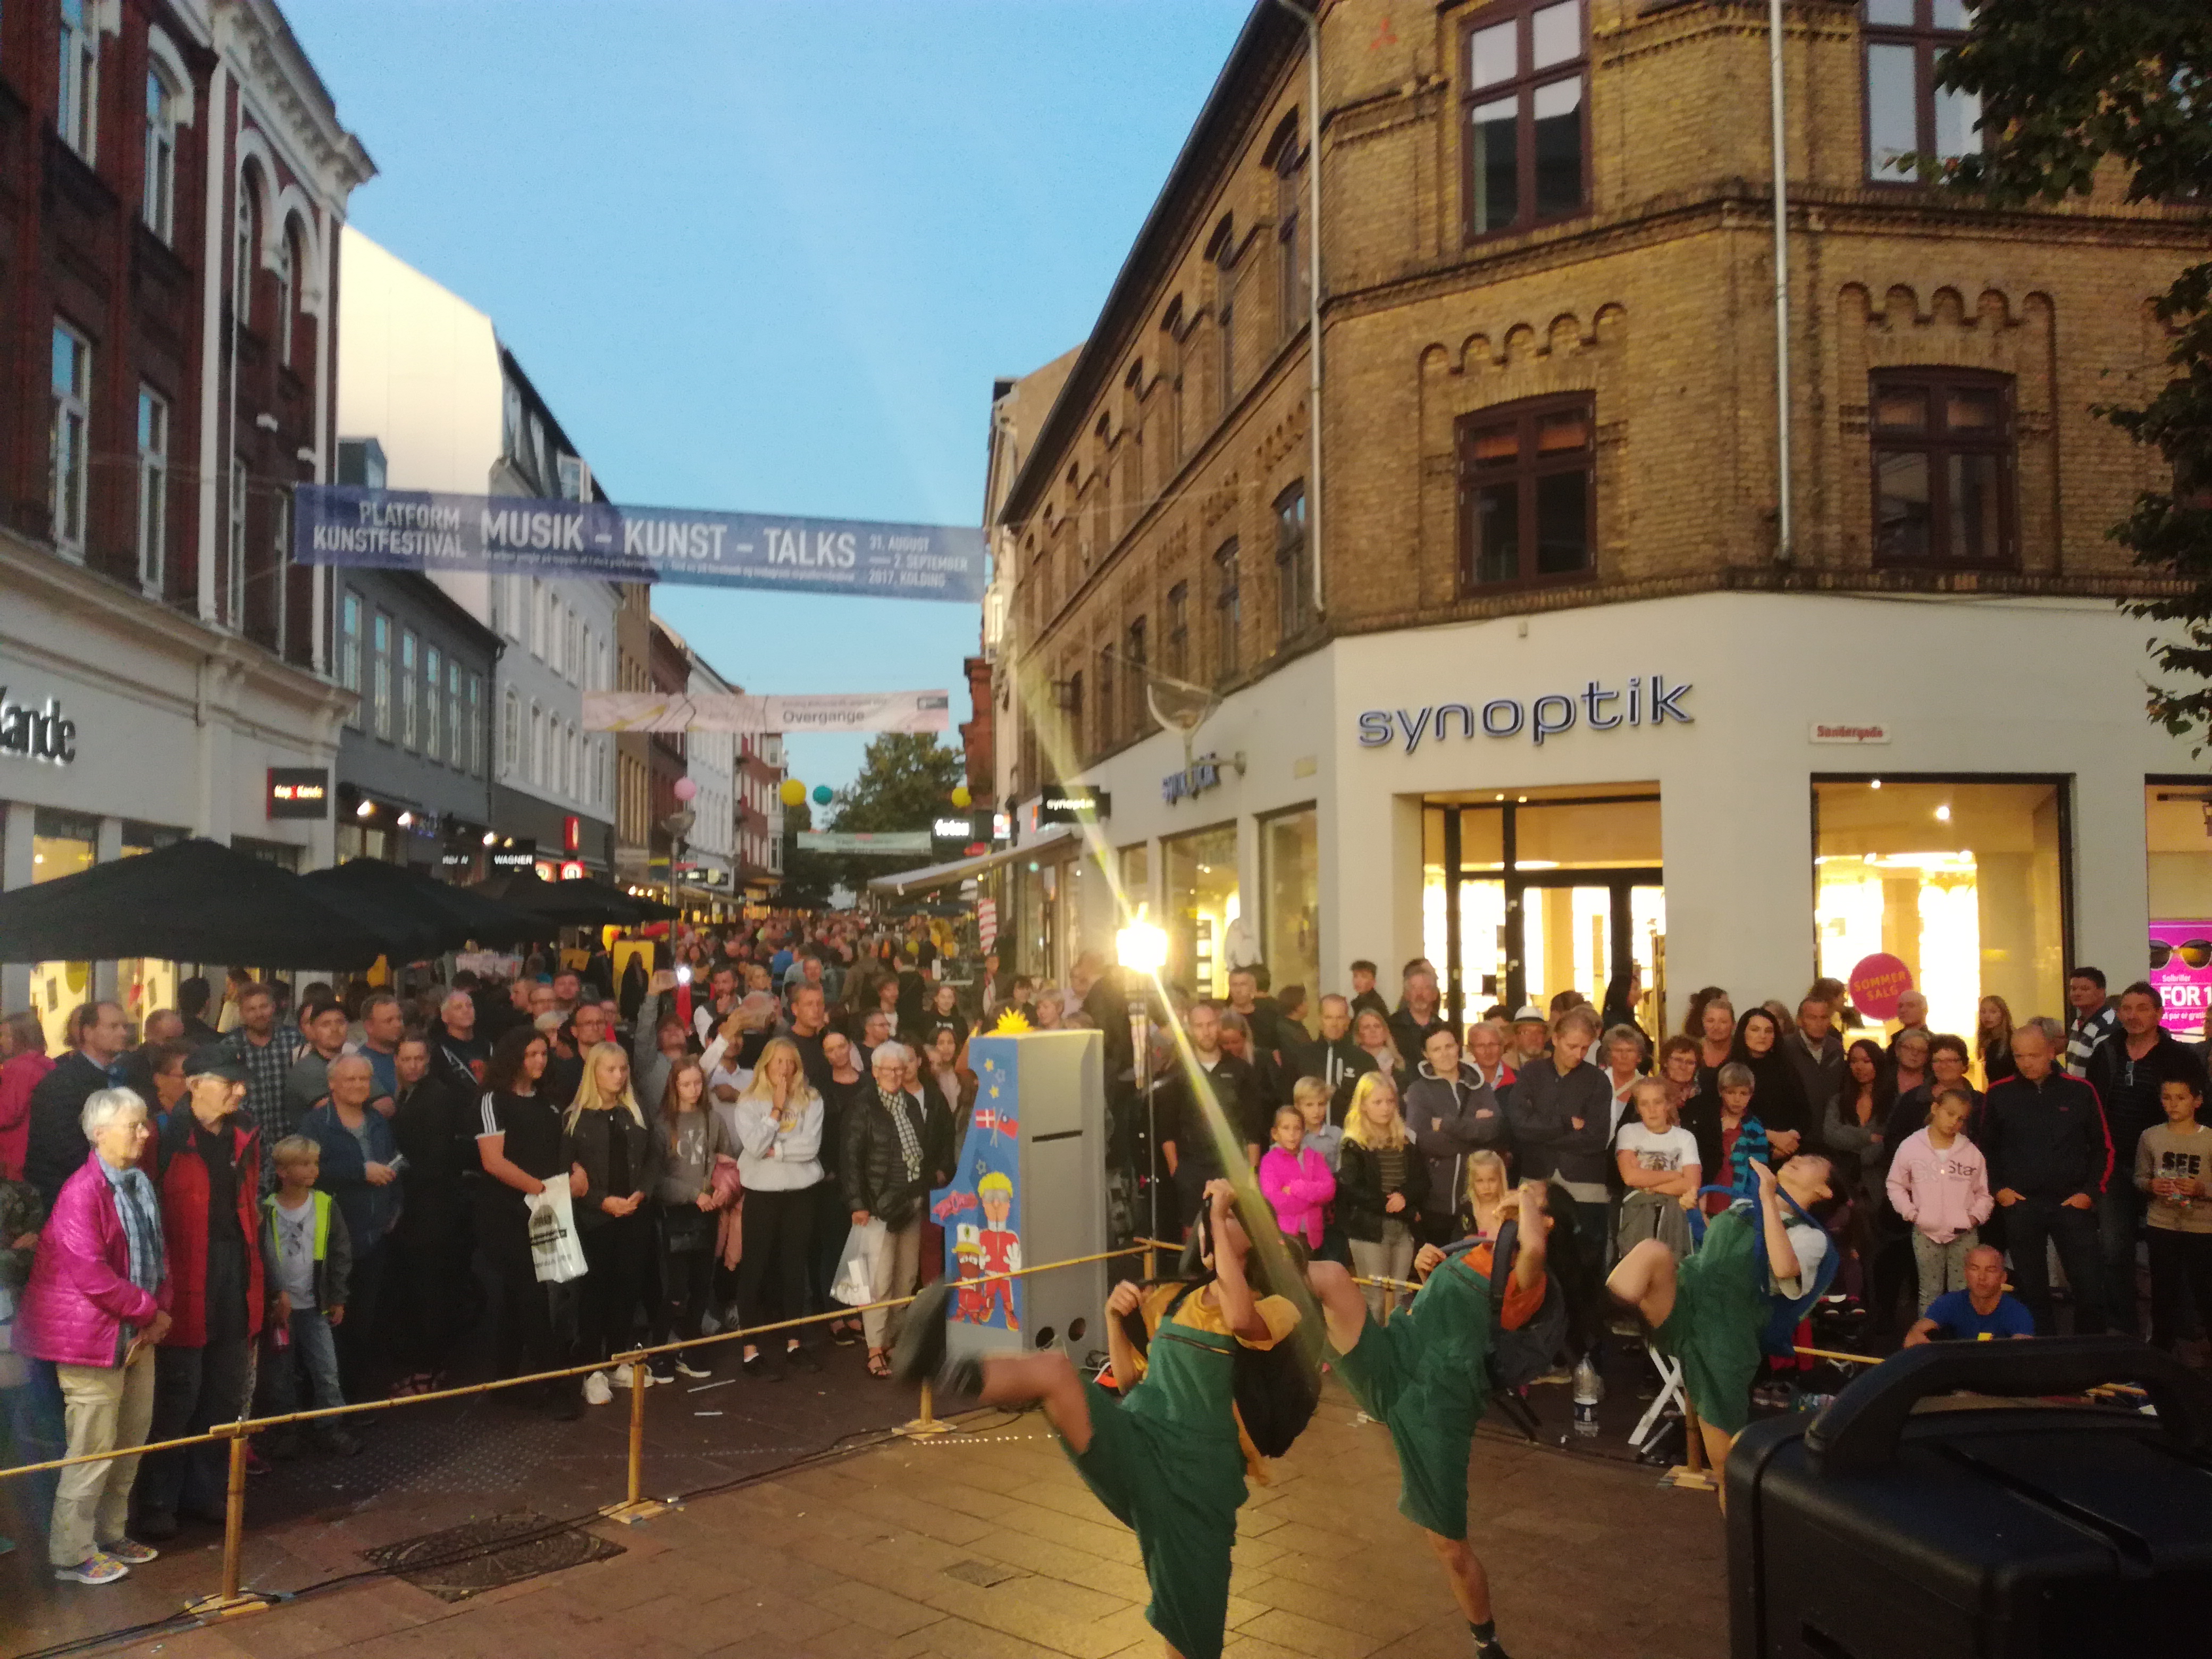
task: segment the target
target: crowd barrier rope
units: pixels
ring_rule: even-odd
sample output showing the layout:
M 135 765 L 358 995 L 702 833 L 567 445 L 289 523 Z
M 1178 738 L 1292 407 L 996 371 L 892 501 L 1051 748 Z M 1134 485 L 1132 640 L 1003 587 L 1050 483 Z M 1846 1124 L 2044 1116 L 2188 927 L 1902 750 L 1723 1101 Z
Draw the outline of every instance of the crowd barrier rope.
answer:
M 632 1368 L 624 1498 L 599 1510 L 603 1518 L 632 1525 L 662 1512 L 667 1504 L 644 1498 L 642 1481 L 647 1362 L 654 1357 L 731 1342 L 745 1342 L 864 1313 L 905 1307 L 915 1299 L 912 1295 L 677 1341 L 630 1349 L 609 1359 L 422 1393 L 217 1424 L 204 1433 L 102 1452 L 0 1468 L 0 1480 L 113 1460 L 219 1443 L 228 1445 L 222 1583 L 217 1593 L 187 1603 L 184 1612 L 208 1620 L 255 1612 L 276 1604 L 276 1598 L 243 1587 L 241 1575 L 248 1449 L 252 1436 L 274 1429 L 477 1396 L 504 1390 L 578 1378 L 620 1365 Z M 1140 1255 L 1150 1261 L 1158 1245 L 1142 1242 L 1124 1248 L 977 1276 L 970 1282 L 990 1283 Z M 929 1381 L 921 1382 L 918 1416 L 896 1431 L 912 1435 L 941 1432 L 948 1426 L 933 1417 Z

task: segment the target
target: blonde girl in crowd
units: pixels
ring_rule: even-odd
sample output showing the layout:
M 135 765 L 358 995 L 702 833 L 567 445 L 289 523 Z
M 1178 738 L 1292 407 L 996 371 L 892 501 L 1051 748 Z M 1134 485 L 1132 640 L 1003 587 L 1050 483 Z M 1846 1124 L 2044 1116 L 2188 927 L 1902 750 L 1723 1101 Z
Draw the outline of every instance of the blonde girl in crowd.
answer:
M 1416 1243 L 1413 1224 L 1428 1194 L 1429 1176 L 1425 1160 L 1419 1155 L 1404 1121 L 1398 1086 L 1389 1071 L 1362 1074 L 1348 1109 L 1340 1149 L 1336 1202 L 1337 1220 L 1347 1237 L 1356 1273 L 1361 1277 L 1409 1280 Z M 1370 1313 L 1381 1320 L 1387 1304 L 1379 1286 L 1363 1286 Z
M 733 1103 L 716 1105 L 740 1149 L 738 1161 L 743 1189 L 742 1252 L 735 1278 L 737 1322 L 745 1328 L 805 1316 L 809 1310 L 809 1264 L 817 1204 L 813 1190 L 823 1179 L 821 1151 L 825 1115 L 823 1099 L 806 1079 L 799 1051 L 791 1039 L 779 1036 L 766 1044 L 750 1083 Z M 795 1330 L 787 1337 L 785 1356 L 788 1363 L 818 1370 L 819 1362 Z M 744 1347 L 740 1368 L 751 1377 L 773 1376 L 757 1346 L 748 1342 Z M 770 1281 L 777 1287 L 772 1298 L 764 1292 Z
M 602 1042 L 586 1051 L 577 1091 L 564 1120 L 564 1154 L 570 1163 L 575 1224 L 589 1269 L 580 1285 L 579 1340 L 583 1359 L 604 1362 L 634 1346 L 638 1316 L 645 1310 L 653 1239 L 653 1215 L 645 1208 L 647 1195 L 657 1189 L 665 1158 L 662 1142 L 649 1126 L 630 1086 L 629 1056 L 616 1043 Z M 587 1404 L 605 1404 L 611 1397 L 610 1373 L 603 1368 L 586 1376 L 582 1391 Z M 618 1367 L 611 1383 L 623 1387 L 648 1385 L 643 1364 Z
M 1465 1179 L 1466 1188 L 1456 1218 L 1456 1237 L 1494 1243 L 1503 1216 L 1502 1210 L 1510 1188 L 1504 1160 L 1496 1151 L 1486 1148 L 1468 1155 Z
M 2005 999 L 1991 994 L 1980 999 L 1974 1042 L 1975 1056 L 1981 1073 L 1981 1088 L 1985 1091 L 2001 1079 L 2015 1074 L 2011 1049 L 2015 1022 Z

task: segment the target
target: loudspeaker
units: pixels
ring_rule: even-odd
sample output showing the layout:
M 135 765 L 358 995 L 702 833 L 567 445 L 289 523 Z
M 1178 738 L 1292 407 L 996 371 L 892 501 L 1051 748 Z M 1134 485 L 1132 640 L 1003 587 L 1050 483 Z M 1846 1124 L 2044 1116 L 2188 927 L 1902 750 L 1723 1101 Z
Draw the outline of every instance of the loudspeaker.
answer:
M 980 1281 L 988 1273 L 1103 1253 L 1107 1248 L 1103 1035 L 1092 1030 L 975 1036 L 967 1051 L 980 1085 L 951 1185 L 932 1195 L 931 1214 L 945 1230 L 948 1278 Z M 1107 1263 L 1095 1262 L 1011 1280 L 962 1285 L 947 1307 L 948 1348 L 955 1354 L 1001 1354 L 1060 1348 L 1079 1364 L 1103 1350 Z

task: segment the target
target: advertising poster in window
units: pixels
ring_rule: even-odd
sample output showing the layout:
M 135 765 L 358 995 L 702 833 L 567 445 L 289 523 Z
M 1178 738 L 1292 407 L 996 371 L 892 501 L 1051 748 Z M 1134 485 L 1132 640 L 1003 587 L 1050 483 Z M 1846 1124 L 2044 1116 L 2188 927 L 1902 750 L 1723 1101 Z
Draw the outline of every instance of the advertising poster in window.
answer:
M 2166 1030 L 2181 1038 L 2195 1041 L 2202 1031 L 2208 1006 L 2212 1006 L 2212 920 L 2154 920 L 2149 926 L 2150 982 L 2158 989 L 2163 1005 L 2162 1024 Z
M 969 1053 L 978 1079 L 977 1095 L 949 1187 L 933 1193 L 930 1215 L 946 1232 L 947 1273 L 958 1286 L 948 1316 L 952 1322 L 1013 1334 L 1024 1329 L 1023 1279 L 988 1277 L 1017 1272 L 1023 1267 L 1018 1071 L 1012 1052 L 1017 1037 L 977 1038 Z

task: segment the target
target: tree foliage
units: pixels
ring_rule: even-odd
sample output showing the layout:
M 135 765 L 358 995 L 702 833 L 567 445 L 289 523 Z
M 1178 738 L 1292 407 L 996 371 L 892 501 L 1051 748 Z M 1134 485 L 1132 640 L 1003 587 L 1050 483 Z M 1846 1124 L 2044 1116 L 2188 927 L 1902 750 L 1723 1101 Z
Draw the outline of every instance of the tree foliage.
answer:
M 964 764 L 960 751 L 942 745 L 930 734 L 885 733 L 870 741 L 861 770 L 848 789 L 838 792 L 828 810 L 830 828 L 848 833 L 928 830 L 936 817 L 951 810 L 950 792 L 963 780 Z M 788 902 L 812 907 L 826 904 L 830 890 L 842 884 L 860 891 L 867 878 L 927 860 L 895 860 L 878 856 L 837 854 L 799 850 L 795 838 L 798 830 L 812 827 L 812 807 L 786 808 L 787 843 L 783 892 Z
M 1937 84 L 1980 95 L 1983 151 L 1944 163 L 1922 157 L 1923 170 L 2002 206 L 2091 193 L 2101 165 L 2113 162 L 2125 175 L 2127 200 L 2212 204 L 2212 4 L 2206 0 L 1982 0 L 1967 37 L 1937 62 Z M 2133 614 L 2181 625 L 2179 635 L 2148 641 L 2154 662 L 2176 683 L 2151 689 L 2148 714 L 2176 734 L 2212 742 L 2212 261 L 2189 266 L 2152 305 L 2169 335 L 2166 382 L 2142 405 L 2100 405 L 2094 412 L 2160 453 L 2171 469 L 2170 488 L 2141 492 L 2130 515 L 2109 532 L 2144 570 L 2190 584 L 2182 596 L 2123 604 Z

